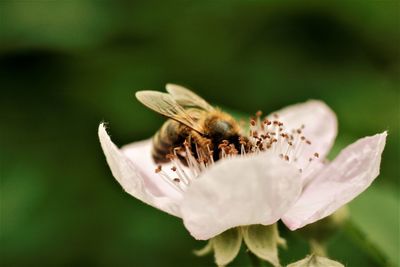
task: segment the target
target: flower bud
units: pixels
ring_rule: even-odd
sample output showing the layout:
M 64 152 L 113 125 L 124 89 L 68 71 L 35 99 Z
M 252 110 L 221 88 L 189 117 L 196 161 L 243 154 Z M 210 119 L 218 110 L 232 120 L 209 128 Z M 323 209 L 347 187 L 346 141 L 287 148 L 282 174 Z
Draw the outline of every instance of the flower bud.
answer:
M 343 267 L 345 266 L 336 261 L 331 260 L 327 258 L 313 255 L 309 255 L 311 256 L 308 256 L 304 259 L 288 265 L 287 267 Z

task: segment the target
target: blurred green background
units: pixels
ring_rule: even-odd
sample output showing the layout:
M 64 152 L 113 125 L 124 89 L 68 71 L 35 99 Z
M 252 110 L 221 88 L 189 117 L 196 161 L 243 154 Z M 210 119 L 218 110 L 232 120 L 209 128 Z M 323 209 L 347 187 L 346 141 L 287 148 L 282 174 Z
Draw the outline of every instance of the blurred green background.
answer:
M 260 109 L 267 113 L 284 106 L 312 98 L 325 100 L 336 111 L 339 121 L 339 134 L 332 155 L 358 138 L 388 130 L 389 135 L 383 158 L 380 176 L 371 188 L 350 204 L 351 222 L 328 242 L 330 257 L 350 266 L 394 266 L 399 263 L 399 140 L 399 77 L 400 56 L 399 1 L 350 1 L 344 2 L 284 1 L 82 1 L 78 0 L 50 1 L 16 1 L 0 0 L 0 47 L 1 189 L 0 266 L 213 266 L 213 257 L 197 258 L 190 251 L 205 244 L 192 239 L 179 220 L 143 204 L 126 194 L 112 177 L 98 142 L 97 129 L 99 122 L 108 121 L 113 140 L 119 145 L 150 137 L 160 126 L 164 119 L 145 108 L 134 99 L 134 91 L 142 89 L 163 90 L 165 83 L 172 82 L 190 86 L 211 103 L 249 114 Z M 284 264 L 303 258 L 308 253 L 306 241 L 281 228 L 290 248 L 280 252 Z M 243 251 L 232 266 L 248 266 L 247 254 Z

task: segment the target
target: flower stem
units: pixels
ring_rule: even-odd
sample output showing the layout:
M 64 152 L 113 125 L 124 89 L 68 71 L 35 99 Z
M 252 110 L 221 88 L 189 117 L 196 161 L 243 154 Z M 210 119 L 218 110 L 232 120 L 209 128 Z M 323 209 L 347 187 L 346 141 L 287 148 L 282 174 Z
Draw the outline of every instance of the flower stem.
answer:
M 310 242 L 310 248 L 312 253 L 316 255 L 325 257 L 327 256 L 327 252 L 325 244 L 324 244 L 313 239 L 311 239 Z

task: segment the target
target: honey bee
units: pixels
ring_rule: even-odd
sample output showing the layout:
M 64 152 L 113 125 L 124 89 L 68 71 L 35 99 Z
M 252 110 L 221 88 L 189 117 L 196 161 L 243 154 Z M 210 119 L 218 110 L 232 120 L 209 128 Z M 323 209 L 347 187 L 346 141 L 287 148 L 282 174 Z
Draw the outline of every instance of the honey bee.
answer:
M 168 119 L 153 137 L 153 141 L 152 157 L 156 163 L 161 163 L 169 161 L 168 157 L 174 149 L 181 147 L 184 145 L 191 147 L 191 151 L 196 151 L 193 156 L 197 159 L 203 158 L 207 159 L 218 160 L 221 156 L 221 147 L 228 147 L 231 152 L 240 148 L 243 139 L 240 126 L 232 116 L 212 106 L 199 96 L 190 90 L 178 85 L 168 84 L 166 86 L 167 93 L 155 91 L 137 91 L 136 98 L 143 104 L 154 111 L 167 117 Z

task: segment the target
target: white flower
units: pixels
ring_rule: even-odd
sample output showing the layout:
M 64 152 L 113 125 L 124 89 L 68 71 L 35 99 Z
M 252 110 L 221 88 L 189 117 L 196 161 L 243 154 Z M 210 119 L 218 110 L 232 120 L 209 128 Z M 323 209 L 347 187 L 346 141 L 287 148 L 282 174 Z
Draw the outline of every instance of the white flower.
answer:
M 292 231 L 328 216 L 350 201 L 366 189 L 379 174 L 381 156 L 386 140 L 387 132 L 363 138 L 343 149 L 336 159 L 329 163 L 325 159 L 333 143 L 337 133 L 337 123 L 336 116 L 328 106 L 320 101 L 311 100 L 307 102 L 287 107 L 274 113 L 265 121 L 258 119 L 251 122 L 253 153 L 240 153 L 236 156 L 228 156 L 206 167 L 188 158 L 190 168 L 186 168 L 176 160 L 159 168 L 157 173 L 153 170 L 158 169 L 151 156 L 151 139 L 130 144 L 119 149 L 110 139 L 103 123 L 99 127 L 99 138 L 108 163 L 114 176 L 125 190 L 134 197 L 152 206 L 183 219 L 184 225 L 195 239 L 207 240 L 233 227 L 256 224 L 269 225 L 281 219 Z

